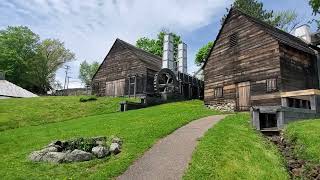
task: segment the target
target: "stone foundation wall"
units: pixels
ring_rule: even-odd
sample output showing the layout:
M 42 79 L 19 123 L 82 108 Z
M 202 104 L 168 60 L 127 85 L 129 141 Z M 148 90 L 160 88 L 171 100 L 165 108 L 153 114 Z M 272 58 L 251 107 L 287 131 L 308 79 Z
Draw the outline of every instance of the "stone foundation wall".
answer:
M 210 109 L 214 109 L 215 110 L 227 112 L 234 112 L 236 108 L 236 104 L 235 101 L 231 100 L 226 100 L 223 102 L 214 102 L 209 105 L 205 105 Z

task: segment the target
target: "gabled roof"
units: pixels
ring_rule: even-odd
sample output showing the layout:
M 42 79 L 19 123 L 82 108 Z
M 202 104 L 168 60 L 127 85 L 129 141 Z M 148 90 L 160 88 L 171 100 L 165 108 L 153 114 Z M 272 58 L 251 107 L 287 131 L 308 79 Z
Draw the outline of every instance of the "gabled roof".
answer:
M 0 96 L 11 97 L 38 97 L 37 95 L 30 92 L 8 81 L 4 80 L 0 80 Z
M 239 14 L 244 16 L 252 22 L 256 24 L 261 27 L 264 31 L 273 37 L 280 42 L 294 48 L 313 55 L 315 54 L 313 50 L 311 49 L 309 44 L 299 38 L 292 35 L 286 32 L 272 26 L 267 23 L 260 20 L 245 13 L 240 10 L 235 8 L 231 8 L 227 16 L 224 21 L 220 30 L 215 40 L 219 39 L 221 33 L 223 28 L 227 21 L 230 17 L 233 12 L 239 13 Z M 205 66 L 210 55 L 214 48 L 215 44 L 216 43 L 214 43 L 202 67 L 203 70 Z
M 118 41 L 127 48 L 131 50 L 140 60 L 144 62 L 152 65 L 157 66 L 160 68 L 161 68 L 162 64 L 162 58 L 146 51 L 139 48 L 120 39 L 115 40 Z
M 106 56 L 103 61 L 100 65 L 98 69 L 92 78 L 93 80 L 97 73 L 100 69 L 104 61 L 105 61 L 109 54 L 112 48 L 115 44 L 119 43 L 124 47 L 131 51 L 137 58 L 150 66 L 154 68 L 159 68 L 159 70 L 162 66 L 162 58 L 160 57 L 145 51 L 141 49 L 118 38 L 117 38 L 110 49 L 110 50 Z

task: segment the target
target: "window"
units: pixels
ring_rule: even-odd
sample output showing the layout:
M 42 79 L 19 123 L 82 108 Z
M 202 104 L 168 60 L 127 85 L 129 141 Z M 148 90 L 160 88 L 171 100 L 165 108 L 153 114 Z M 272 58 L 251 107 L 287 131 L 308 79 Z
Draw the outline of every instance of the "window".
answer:
M 217 87 L 219 88 L 215 88 L 214 91 L 214 97 L 217 98 L 223 97 L 223 88 L 221 87 Z
M 271 79 L 267 79 L 266 81 L 266 84 L 267 92 L 271 92 L 276 91 L 278 90 L 277 85 L 277 79 L 275 78 Z
M 229 40 L 229 45 L 231 48 L 237 46 L 238 44 L 238 33 L 234 33 L 230 35 Z

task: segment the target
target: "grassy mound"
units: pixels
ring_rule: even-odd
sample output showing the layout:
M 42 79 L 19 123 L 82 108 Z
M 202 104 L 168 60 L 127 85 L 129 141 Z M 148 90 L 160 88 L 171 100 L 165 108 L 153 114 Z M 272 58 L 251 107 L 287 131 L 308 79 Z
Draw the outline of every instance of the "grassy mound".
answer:
M 320 164 L 320 119 L 315 119 L 317 120 L 311 120 L 299 121 L 291 123 L 286 127 L 285 132 L 285 136 L 295 145 L 295 149 L 294 152 L 299 158 L 310 161 L 316 164 Z
M 243 113 L 235 115 L 229 116 L 217 124 L 207 132 L 197 147 L 197 148 L 193 155 L 192 161 L 183 179 L 289 179 L 285 168 L 283 165 L 283 160 L 275 147 L 268 142 L 259 134 L 249 126 L 249 115 Z
M 21 127 L 33 125 L 37 125 L 68 120 L 76 118 L 94 115 L 109 113 L 118 111 L 119 106 L 119 102 L 123 100 L 122 98 L 113 98 L 103 97 L 99 98 L 95 101 L 90 101 L 83 103 L 79 102 L 80 96 L 61 96 L 59 97 L 46 97 L 32 98 L 6 99 L 0 100 L 0 131 Z
M 90 116 L 62 122 L 45 124 L 38 126 L 29 126 L 0 132 L 0 175 L 2 179 L 101 179 L 110 179 L 122 173 L 139 157 L 159 139 L 167 135 L 182 126 L 193 120 L 218 113 L 204 108 L 202 101 L 187 101 L 181 102 L 165 104 L 148 108 L 120 113 L 105 114 L 96 116 Z M 124 143 L 121 154 L 103 159 L 97 159 L 87 162 L 68 164 L 60 164 L 34 163 L 28 161 L 27 157 L 29 153 L 44 146 L 49 142 L 56 139 L 68 139 L 80 137 L 109 136 L 114 135 L 123 139 Z M 73 100 L 80 103 L 78 98 Z

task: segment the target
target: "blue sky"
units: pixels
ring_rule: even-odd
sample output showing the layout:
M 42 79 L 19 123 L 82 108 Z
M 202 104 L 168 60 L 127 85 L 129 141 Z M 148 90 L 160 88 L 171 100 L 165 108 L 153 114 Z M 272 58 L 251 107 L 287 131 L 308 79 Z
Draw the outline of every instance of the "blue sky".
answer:
M 42 39 L 49 38 L 57 38 L 65 42 L 66 47 L 73 51 L 76 55 L 77 60 L 68 64 L 71 65 L 71 81 L 69 87 L 77 87 L 82 86 L 78 77 L 79 65 L 81 61 L 86 60 L 90 62 L 95 61 L 101 62 L 107 53 L 115 39 L 119 38 L 128 42 L 134 44 L 137 39 L 144 36 L 154 38 L 159 30 L 165 28 L 179 34 L 188 45 L 188 70 L 190 74 L 198 69 L 193 62 L 196 51 L 203 45 L 210 41 L 214 40 L 220 28 L 220 19 L 226 12 L 226 8 L 234 1 L 230 0 L 136 0 L 87 0 L 83 1 L 75 0 L 0 0 L 0 29 L 4 29 L 8 26 L 23 25 L 27 26 L 40 36 Z M 276 11 L 289 9 L 296 10 L 302 23 L 313 18 L 311 10 L 308 4 L 307 0 L 262 0 L 266 9 L 271 9 Z M 56 80 L 64 82 L 64 74 L 62 69 L 57 72 Z

